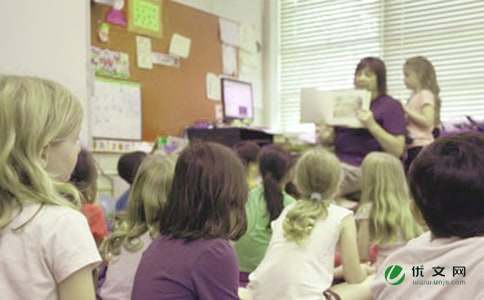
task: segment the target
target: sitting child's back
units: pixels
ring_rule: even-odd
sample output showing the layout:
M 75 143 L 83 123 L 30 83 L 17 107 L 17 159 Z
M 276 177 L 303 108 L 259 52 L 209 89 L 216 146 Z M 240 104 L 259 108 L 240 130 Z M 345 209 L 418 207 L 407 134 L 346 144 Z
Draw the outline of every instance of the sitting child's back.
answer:
M 425 148 L 414 161 L 410 169 L 410 187 L 417 206 L 430 231 L 411 241 L 403 248 L 390 255 L 384 262 L 375 278 L 372 289 L 374 299 L 484 299 L 484 276 L 482 276 L 484 269 L 484 206 L 484 136 L 480 133 L 468 133 L 459 135 L 441 138 Z M 393 267 L 398 265 L 401 269 Z

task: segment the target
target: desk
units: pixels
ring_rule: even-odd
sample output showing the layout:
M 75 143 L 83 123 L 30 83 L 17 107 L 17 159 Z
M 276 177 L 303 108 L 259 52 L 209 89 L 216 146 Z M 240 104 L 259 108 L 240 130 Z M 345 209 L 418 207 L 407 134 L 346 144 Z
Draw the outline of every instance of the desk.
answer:
M 252 141 L 262 146 L 273 143 L 273 135 L 262 131 L 253 129 L 246 128 L 230 127 L 225 128 L 214 128 L 210 129 L 206 128 L 188 128 L 187 133 L 188 137 L 191 142 L 197 140 L 216 142 L 223 144 L 230 147 L 241 141 Z

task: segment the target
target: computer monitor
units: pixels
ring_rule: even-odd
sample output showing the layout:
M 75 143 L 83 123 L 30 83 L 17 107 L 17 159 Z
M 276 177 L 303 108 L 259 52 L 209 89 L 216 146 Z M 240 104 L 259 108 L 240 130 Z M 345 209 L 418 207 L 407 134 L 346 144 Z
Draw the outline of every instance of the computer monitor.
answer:
M 251 83 L 241 81 L 227 78 L 222 78 L 221 83 L 223 110 L 224 122 L 228 122 L 234 120 L 243 120 L 248 119 L 253 120 L 254 116 L 253 107 L 253 96 L 252 87 Z

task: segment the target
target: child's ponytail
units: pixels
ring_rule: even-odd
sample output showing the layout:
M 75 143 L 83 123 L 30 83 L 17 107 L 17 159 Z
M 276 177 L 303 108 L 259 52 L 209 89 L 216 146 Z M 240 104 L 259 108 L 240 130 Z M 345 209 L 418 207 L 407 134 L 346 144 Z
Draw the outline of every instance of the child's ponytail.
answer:
M 302 244 L 312 231 L 318 220 L 326 218 L 328 211 L 329 202 L 337 191 L 341 179 L 342 169 L 339 161 L 333 153 L 321 148 L 316 148 L 308 151 L 300 158 L 296 165 L 295 175 L 296 185 L 303 197 L 290 210 L 285 217 L 283 225 L 284 236 L 287 240 Z
M 263 193 L 269 217 L 268 227 L 270 226 L 270 222 L 278 218 L 284 207 L 282 185 L 290 166 L 290 157 L 287 152 L 276 146 L 271 145 L 263 148 L 261 151 L 259 158 L 259 167 L 263 180 Z

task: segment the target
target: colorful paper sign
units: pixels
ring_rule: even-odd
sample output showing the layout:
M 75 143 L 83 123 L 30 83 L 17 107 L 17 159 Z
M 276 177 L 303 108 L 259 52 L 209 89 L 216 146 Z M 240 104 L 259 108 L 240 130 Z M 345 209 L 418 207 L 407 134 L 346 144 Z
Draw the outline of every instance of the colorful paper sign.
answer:
M 130 0 L 129 3 L 129 23 L 128 30 L 139 33 L 148 35 L 159 38 L 162 36 L 162 8 L 160 0 Z

